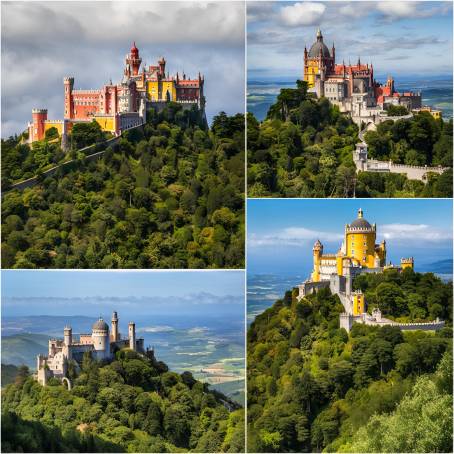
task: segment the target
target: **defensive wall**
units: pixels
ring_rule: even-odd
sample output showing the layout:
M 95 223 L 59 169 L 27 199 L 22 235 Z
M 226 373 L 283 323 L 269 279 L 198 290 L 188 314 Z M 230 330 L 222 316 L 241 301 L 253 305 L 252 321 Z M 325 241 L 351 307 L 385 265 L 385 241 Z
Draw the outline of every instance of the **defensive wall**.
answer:
M 417 180 L 427 182 L 427 175 L 430 173 L 441 174 L 448 169 L 441 166 L 434 167 L 424 166 L 416 166 L 401 164 L 397 164 L 390 161 L 381 161 L 368 158 L 368 147 L 365 141 L 364 136 L 367 131 L 375 129 L 371 127 L 372 123 L 368 123 L 358 134 L 359 139 L 361 142 L 356 145 L 356 148 L 353 152 L 353 160 L 355 164 L 357 172 L 362 171 L 405 174 L 408 179 Z M 411 114 L 399 117 L 383 117 L 383 118 L 396 121 L 397 119 L 408 118 L 412 116 Z
M 77 159 L 72 159 L 68 161 L 57 165 L 43 172 L 38 178 L 38 175 L 14 184 L 8 189 L 1 192 L 4 194 L 13 190 L 21 190 L 33 187 L 44 177 L 52 176 L 61 168 L 69 167 L 79 160 Z M 102 146 L 106 149 L 85 156 L 82 160 L 88 162 L 95 160 L 102 156 L 106 151 L 108 146 L 118 143 L 121 138 L 123 133 L 130 130 L 138 128 L 143 126 L 143 124 L 138 125 L 126 129 L 118 136 L 107 140 L 103 142 L 91 145 L 77 150 L 77 152 L 85 153 L 96 149 L 96 147 Z

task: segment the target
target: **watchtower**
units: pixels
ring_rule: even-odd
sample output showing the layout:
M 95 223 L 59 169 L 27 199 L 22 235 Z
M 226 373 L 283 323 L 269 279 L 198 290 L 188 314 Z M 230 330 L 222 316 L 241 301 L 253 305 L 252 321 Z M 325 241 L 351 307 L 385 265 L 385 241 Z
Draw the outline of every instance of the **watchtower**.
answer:
M 38 140 L 42 140 L 45 136 L 45 122 L 47 119 L 47 113 L 48 113 L 47 109 L 38 109 L 34 108 L 36 109 L 32 109 L 32 142 Z
M 70 119 L 74 118 L 74 108 L 72 94 L 74 83 L 74 78 L 72 77 L 64 77 L 64 99 L 65 107 L 64 118 L 66 119 Z

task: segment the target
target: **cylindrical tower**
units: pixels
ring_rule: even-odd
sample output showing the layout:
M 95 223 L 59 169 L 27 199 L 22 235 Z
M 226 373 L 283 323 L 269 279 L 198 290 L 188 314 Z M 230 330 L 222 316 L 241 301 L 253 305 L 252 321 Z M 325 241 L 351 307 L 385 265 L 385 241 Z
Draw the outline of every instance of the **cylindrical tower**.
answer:
M 129 340 L 129 348 L 132 350 L 136 350 L 136 344 L 135 327 L 135 323 L 133 322 L 129 322 L 128 326 Z
M 356 263 L 367 268 L 375 268 L 375 252 L 376 226 L 371 224 L 363 218 L 363 212 L 361 208 L 358 211 L 358 218 L 351 223 L 346 225 L 345 230 L 345 234 L 346 256 L 351 258 Z
M 115 310 L 112 315 L 111 326 L 112 331 L 111 335 L 112 337 L 112 341 L 115 342 L 119 340 L 118 325 L 118 318 L 117 313 Z
M 323 247 L 322 243 L 318 240 L 314 243 L 313 250 L 313 264 L 314 264 L 312 276 L 312 281 L 315 282 L 319 282 L 320 280 L 320 267 L 321 257 L 323 253 Z
M 365 311 L 365 303 L 364 294 L 359 290 L 353 293 L 353 314 L 354 316 L 358 316 L 364 313 Z
M 138 75 L 140 67 L 142 60 L 139 55 L 139 50 L 136 46 L 134 42 L 130 50 L 130 54 L 127 56 L 126 61 L 126 66 L 130 68 L 129 73 L 131 68 L 132 68 L 132 75 Z
M 74 113 L 72 93 L 74 84 L 74 78 L 72 77 L 64 77 L 64 101 L 65 105 L 64 112 L 64 118 L 66 119 L 70 119 L 74 118 Z
M 100 319 L 92 325 L 92 339 L 93 345 L 96 355 L 97 359 L 103 359 L 109 356 L 110 352 L 109 332 L 109 328 L 102 318 L 98 318 Z
M 33 135 L 32 137 L 32 141 L 42 140 L 45 136 L 45 122 L 47 119 L 47 113 L 48 113 L 47 109 L 32 109 L 32 131 Z
M 64 342 L 66 346 L 70 346 L 72 343 L 72 330 L 71 326 L 66 326 L 64 329 Z

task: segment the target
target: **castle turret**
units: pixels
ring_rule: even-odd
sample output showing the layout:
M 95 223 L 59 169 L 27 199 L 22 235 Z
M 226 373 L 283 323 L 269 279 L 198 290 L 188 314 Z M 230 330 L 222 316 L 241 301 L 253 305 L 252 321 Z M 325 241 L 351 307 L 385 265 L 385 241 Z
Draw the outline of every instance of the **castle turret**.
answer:
M 408 257 L 410 258 L 401 258 L 401 266 L 402 270 L 407 269 L 414 269 L 414 258 L 412 257 Z
M 126 61 L 126 67 L 125 74 L 130 75 L 131 75 L 131 68 L 132 70 L 132 75 L 136 76 L 137 75 L 139 74 L 139 71 L 142 60 L 139 55 L 139 50 L 136 46 L 135 42 L 134 42 L 130 50 L 130 54 L 127 56 Z
M 360 207 L 358 211 L 358 218 L 351 223 L 346 225 L 345 230 L 345 235 L 346 255 L 352 259 L 356 264 L 368 268 L 375 268 L 375 250 L 376 228 L 375 224 L 371 225 L 363 216 L 363 211 Z
M 111 338 L 113 342 L 117 342 L 119 340 L 118 325 L 118 319 L 117 312 L 113 312 L 112 316 L 111 325 L 112 332 L 111 333 Z
M 70 346 L 72 343 L 72 330 L 71 326 L 66 326 L 64 329 L 64 342 L 66 346 Z
M 99 320 L 93 324 L 92 329 L 92 340 L 97 359 L 102 359 L 107 358 L 110 354 L 109 328 L 106 322 L 100 317 Z
M 358 316 L 364 313 L 365 311 L 365 303 L 364 294 L 359 290 L 352 293 L 353 313 L 354 316 Z
M 313 262 L 314 266 L 312 276 L 312 281 L 315 282 L 319 282 L 320 280 L 320 267 L 321 257 L 323 253 L 323 247 L 322 243 L 318 240 L 314 243 L 313 250 Z
M 135 327 L 135 323 L 133 322 L 129 322 L 128 326 L 129 342 L 129 348 L 132 350 L 136 350 L 136 340 Z
M 165 78 L 165 73 L 166 61 L 163 56 L 158 62 L 159 66 L 159 72 L 162 78 Z M 185 74 L 184 77 L 185 79 Z
M 394 92 L 394 80 L 392 76 L 388 76 L 386 84 L 387 88 L 388 86 L 389 92 L 389 96 L 392 96 Z
M 73 98 L 72 94 L 74 83 L 74 77 L 64 77 L 64 102 L 65 106 L 64 117 L 66 119 L 70 119 L 74 118 L 74 111 Z
M 45 136 L 45 122 L 47 119 L 47 113 L 48 113 L 47 109 L 32 109 L 32 134 L 31 141 L 33 142 L 38 140 L 42 140 Z

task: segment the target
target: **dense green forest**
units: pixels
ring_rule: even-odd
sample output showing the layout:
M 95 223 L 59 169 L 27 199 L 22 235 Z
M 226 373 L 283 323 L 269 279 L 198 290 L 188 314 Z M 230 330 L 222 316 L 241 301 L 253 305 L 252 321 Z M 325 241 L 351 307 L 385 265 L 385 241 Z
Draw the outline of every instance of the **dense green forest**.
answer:
M 2 152 L 2 189 L 6 190 L 14 183 L 42 174 L 42 172 L 58 164 L 72 159 L 76 159 L 78 155 L 77 150 L 90 145 L 99 145 L 99 152 L 102 148 L 102 143 L 113 136 L 111 133 L 102 131 L 100 125 L 96 122 L 90 123 L 78 123 L 74 125 L 69 138 L 69 152 L 64 152 L 61 147 L 61 140 L 55 127 L 48 129 L 43 140 L 34 142 L 31 148 L 26 142 L 27 133 L 1 140 Z M 92 153 L 97 150 L 91 150 Z
M 2 206 L 2 264 L 4 268 L 238 268 L 244 267 L 244 115 L 228 117 L 224 112 L 215 117 L 209 131 L 199 111 L 182 109 L 181 105 L 170 103 L 159 114 L 150 109 L 145 127 L 125 132 L 117 145 L 109 146 L 100 159 L 89 162 L 83 160 L 83 155 L 74 150 L 70 152 L 77 159 L 74 163 L 41 180 L 39 185 L 22 191 L 14 190 L 4 194 Z M 2 160 L 4 172 L 30 160 L 35 151 L 17 140 L 3 150 Z M 73 130 L 71 142 L 76 143 L 76 148 L 101 140 L 97 123 Z M 103 150 L 103 143 L 98 143 L 97 150 Z
M 50 379 L 49 386 L 43 387 L 30 376 L 26 367 L 22 367 L 13 384 L 8 385 L 2 392 L 2 452 L 244 452 L 244 409 L 220 393 L 208 390 L 208 385 L 196 381 L 188 371 L 181 374 L 170 372 L 165 364 L 156 360 L 152 352 L 144 356 L 127 349 L 117 352 L 115 361 L 105 364 L 93 361 L 89 354 L 85 354 L 80 373 L 75 377 L 74 368 L 70 368 L 74 384 L 70 391 L 56 379 Z
M 281 89 L 275 104 L 270 107 L 266 120 L 260 124 L 250 112 L 247 118 L 248 164 L 248 197 L 255 197 L 452 197 L 452 169 L 440 175 L 430 175 L 426 184 L 420 181 L 412 180 L 401 174 L 366 172 L 356 173 L 352 153 L 358 140 L 358 127 L 325 98 L 317 99 L 308 92 L 306 82 L 297 81 L 297 89 Z M 452 158 L 453 142 L 452 137 L 453 121 L 435 120 L 428 112 L 422 112 L 409 119 L 382 122 L 375 131 L 366 133 L 365 139 L 369 146 L 371 158 L 413 165 L 444 166 L 452 168 Z
M 452 452 L 452 283 L 444 283 L 432 274 L 420 274 L 407 269 L 402 273 L 391 270 L 379 275 L 359 276 L 354 285 L 365 289 L 371 308 L 378 305 L 386 316 L 429 320 L 436 315 L 446 319 L 446 326 L 438 331 L 404 331 L 392 326 L 379 327 L 354 324 L 350 334 L 339 328 L 339 315 L 344 309 L 338 297 L 325 288 L 297 302 L 297 289 L 288 292 L 270 308 L 255 318 L 248 332 L 248 452 Z

